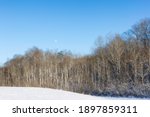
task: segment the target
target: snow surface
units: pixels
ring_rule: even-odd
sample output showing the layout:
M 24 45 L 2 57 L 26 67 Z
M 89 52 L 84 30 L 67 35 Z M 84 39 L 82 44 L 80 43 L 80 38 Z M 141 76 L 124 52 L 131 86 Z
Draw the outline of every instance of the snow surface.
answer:
M 114 100 L 131 100 L 129 99 L 134 100 L 132 99 L 136 100 L 136 98 L 118 98 L 110 97 L 94 96 L 88 95 L 76 93 L 71 92 L 67 91 L 60 90 L 47 88 L 43 88 L 27 87 L 0 87 L 0 100 L 111 100 L 109 99 Z
M 75 93 L 67 91 L 52 89 L 46 88 L 42 88 L 20 87 L 0 87 L 0 100 L 86 100 L 84 99 L 90 100 L 101 99 L 101 98 L 94 96 L 87 95 Z

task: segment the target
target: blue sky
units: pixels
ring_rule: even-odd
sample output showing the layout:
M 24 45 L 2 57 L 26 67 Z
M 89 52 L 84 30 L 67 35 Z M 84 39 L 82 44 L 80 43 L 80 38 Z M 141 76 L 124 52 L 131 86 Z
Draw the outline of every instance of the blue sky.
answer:
M 111 34 L 117 33 L 121 33 L 127 30 L 134 24 L 140 20 L 144 18 L 150 17 L 150 0 L 0 0 L 0 64 L 4 63 L 7 60 L 12 58 L 16 54 L 23 54 L 25 51 L 34 46 L 44 50 L 71 50 L 73 53 L 82 55 L 91 53 L 92 48 L 94 47 L 94 43 L 96 39 L 100 36 L 104 37 Z

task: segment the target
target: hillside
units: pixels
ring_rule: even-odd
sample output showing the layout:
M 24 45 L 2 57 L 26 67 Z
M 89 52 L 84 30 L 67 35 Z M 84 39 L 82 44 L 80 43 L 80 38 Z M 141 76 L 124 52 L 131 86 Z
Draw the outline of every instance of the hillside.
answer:
M 150 19 L 144 19 L 135 25 L 123 35 L 121 34 L 117 34 L 108 38 L 108 43 L 104 45 L 101 45 L 101 40 L 97 40 L 96 45 L 93 51 L 90 55 L 81 56 L 77 56 L 70 52 L 66 50 L 62 51 L 53 51 L 47 50 L 45 51 L 36 47 L 34 47 L 25 52 L 24 55 L 16 55 L 5 63 L 4 66 L 0 67 L 0 86 L 26 87 L 38 87 L 67 90 L 68 91 L 87 94 L 102 96 L 108 96 L 129 97 L 133 96 L 138 97 L 150 98 Z

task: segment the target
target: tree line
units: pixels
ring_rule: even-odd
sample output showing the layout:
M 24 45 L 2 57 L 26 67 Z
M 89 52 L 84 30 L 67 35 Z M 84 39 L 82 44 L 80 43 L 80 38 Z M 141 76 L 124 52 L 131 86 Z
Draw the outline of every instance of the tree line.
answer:
M 35 47 L 29 50 L 23 55 L 19 55 L 15 56 L 10 60 L 6 62 L 4 66 L 0 68 L 0 86 L 6 86 L 45 87 L 65 90 L 95 95 L 121 96 L 129 96 L 146 97 L 150 97 L 150 19 L 148 18 L 137 23 L 128 31 L 121 35 L 117 34 L 111 37 L 110 41 L 106 44 L 101 46 L 100 42 L 91 55 L 84 56 L 80 57 L 81 56 L 75 57 L 71 52 L 67 51 L 54 52 L 52 51 L 44 51 Z

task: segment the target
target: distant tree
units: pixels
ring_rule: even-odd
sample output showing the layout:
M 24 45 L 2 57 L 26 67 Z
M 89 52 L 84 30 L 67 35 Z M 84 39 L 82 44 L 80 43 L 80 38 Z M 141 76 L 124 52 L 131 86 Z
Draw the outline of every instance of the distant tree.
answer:
M 143 43 L 144 47 L 150 46 L 150 19 L 148 18 L 141 20 L 140 22 L 134 25 L 133 26 L 131 30 L 131 32 L 135 37 L 136 39 L 141 41 Z

